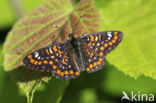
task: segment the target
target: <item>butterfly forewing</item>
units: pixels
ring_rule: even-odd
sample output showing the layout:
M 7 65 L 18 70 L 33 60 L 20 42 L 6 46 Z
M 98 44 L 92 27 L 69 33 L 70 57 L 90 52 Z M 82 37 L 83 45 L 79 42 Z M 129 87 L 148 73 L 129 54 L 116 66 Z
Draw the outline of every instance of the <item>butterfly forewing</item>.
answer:
M 52 72 L 53 75 L 57 78 L 59 78 L 63 80 L 68 79 L 74 78 L 78 76 L 79 74 L 79 73 L 78 69 L 73 62 L 72 57 L 71 58 L 72 53 L 69 49 L 69 45 L 70 45 L 68 41 L 64 41 L 66 42 L 59 43 L 55 43 L 47 47 L 41 49 L 30 54 L 23 59 L 23 63 L 28 67 L 34 70 L 41 71 L 47 71 Z
M 85 68 L 87 72 L 93 72 L 98 70 L 102 68 L 100 67 L 103 66 L 105 62 L 106 55 L 114 49 L 121 41 L 123 36 L 122 32 L 118 31 L 108 31 L 104 32 L 98 32 L 84 35 L 79 38 L 79 42 L 81 43 L 82 47 L 82 51 L 86 51 L 83 53 L 82 54 L 86 53 L 85 54 L 83 57 L 83 58 L 85 62 L 84 65 L 85 63 Z M 85 44 L 86 46 L 84 46 Z M 85 47 L 85 49 L 83 48 Z
M 67 50 L 66 46 L 67 44 L 66 40 L 65 42 L 59 43 L 55 43 L 49 46 L 36 51 L 30 54 L 23 59 L 23 63 L 28 67 L 34 70 L 45 71 L 53 71 L 57 69 L 58 67 L 59 62 L 65 53 L 66 49 Z

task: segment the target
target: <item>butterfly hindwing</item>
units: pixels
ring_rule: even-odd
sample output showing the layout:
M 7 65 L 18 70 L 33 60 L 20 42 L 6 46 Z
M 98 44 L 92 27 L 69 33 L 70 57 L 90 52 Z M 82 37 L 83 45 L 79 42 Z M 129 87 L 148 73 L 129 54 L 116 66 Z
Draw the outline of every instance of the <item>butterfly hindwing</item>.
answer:
M 104 65 L 105 59 L 105 55 L 104 57 L 100 57 L 99 55 L 95 53 L 96 52 L 87 46 L 88 45 L 82 44 L 81 47 L 81 51 L 84 64 L 85 70 L 90 73 L 93 72 L 97 71 L 98 70 L 102 69 L 102 66 Z
M 115 48 L 121 41 L 123 36 L 122 32 L 118 31 L 108 31 L 104 32 L 98 32 L 84 35 L 79 38 L 79 42 L 81 43 L 82 47 L 82 51 L 86 50 L 84 51 L 86 52 L 82 53 L 83 55 L 85 53 L 84 58 L 83 58 L 85 62 L 85 68 L 87 72 L 93 72 L 98 70 L 102 68 L 101 66 L 103 66 L 105 62 L 106 56 L 106 55 L 114 49 L 115 49 Z
M 61 79 L 62 80 L 66 80 L 78 77 L 80 73 L 78 65 L 76 65 L 77 63 L 76 64 L 74 57 L 73 59 L 73 54 L 72 50 L 68 49 L 64 55 L 63 56 L 61 60 L 60 61 L 59 66 L 58 64 L 58 69 L 55 71 L 53 71 L 53 75 L 56 77 Z

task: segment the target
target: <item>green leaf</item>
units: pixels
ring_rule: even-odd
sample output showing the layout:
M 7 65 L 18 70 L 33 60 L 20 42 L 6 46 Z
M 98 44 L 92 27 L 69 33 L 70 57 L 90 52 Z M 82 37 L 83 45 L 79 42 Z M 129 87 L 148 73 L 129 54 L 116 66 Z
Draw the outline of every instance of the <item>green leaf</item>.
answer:
M 3 9 L 0 9 L 1 15 L 2 15 L 4 16 L 0 16 L 0 29 L 6 28 L 9 27 L 14 24 L 18 17 L 18 15 L 22 14 L 26 14 L 28 11 L 33 10 L 31 9 L 38 5 L 42 3 L 44 0 L 34 0 L 36 1 L 28 0 L 8 0 L 10 1 L 5 0 L 1 0 L 0 7 Z
M 34 71 L 30 70 L 23 66 L 22 61 L 22 60 L 27 54 L 36 50 L 44 47 L 54 42 L 65 40 L 67 39 L 69 34 L 64 31 L 66 31 L 70 33 L 74 32 L 77 36 L 87 33 L 89 33 L 97 31 L 100 27 L 100 23 L 98 11 L 96 9 L 93 4 L 93 0 L 83 0 L 73 7 L 72 3 L 68 0 L 49 0 L 43 4 L 29 13 L 15 24 L 12 29 L 9 33 L 7 37 L 3 47 L 4 59 L 4 69 L 8 72 L 9 72 L 12 78 L 18 82 L 19 86 L 23 89 L 27 96 L 28 102 L 32 103 L 33 94 L 36 89 L 40 87 L 39 85 L 41 85 L 42 81 L 48 82 L 51 76 L 51 74 L 46 72 L 42 72 Z M 63 93 L 64 89 L 67 85 L 69 81 L 67 82 L 58 81 L 57 83 L 55 79 L 51 80 L 54 84 L 56 82 L 58 86 L 60 85 L 64 85 L 63 87 L 57 88 L 51 92 L 62 91 L 59 93 Z M 83 18 L 79 21 L 80 16 L 82 13 L 85 18 Z M 59 101 L 60 95 L 56 98 L 56 101 Z M 59 29 L 53 26 L 56 25 L 61 29 Z M 53 94 L 51 98 L 53 98 Z M 96 21 L 98 22 L 93 22 Z M 74 26 L 77 25 L 76 27 Z
M 155 32 L 156 26 L 156 20 L 155 22 L 156 14 L 156 5 L 155 7 L 156 1 L 154 0 L 147 0 L 149 1 L 141 0 L 137 0 L 139 1 L 133 0 L 128 1 L 122 0 L 118 0 L 120 1 L 114 1 L 107 3 L 109 5 L 103 6 L 99 6 L 100 3 L 96 3 L 99 7 L 101 16 L 103 23 L 102 21 L 103 30 L 121 30 L 124 34 L 123 40 L 119 46 L 111 53 L 107 57 L 109 62 L 111 63 L 121 71 L 125 73 L 125 74 L 136 78 L 141 75 L 149 76 L 150 77 L 154 79 L 156 79 L 156 68 L 155 70 L 156 62 L 156 47 L 155 49 L 156 42 L 155 37 L 156 39 L 156 30 Z
M 25 103 L 23 102 L 25 99 L 25 97 L 18 94 L 18 92 L 17 88 L 16 83 L 13 83 L 10 79 L 9 77 L 8 79 L 8 73 L 5 72 L 3 68 L 3 64 L 2 66 L 3 62 L 2 48 L 2 44 L 0 44 L 0 102 L 3 103 L 18 103 L 16 102 Z M 14 93 L 14 95 L 11 94 Z M 8 98 L 9 96 L 9 100 Z
M 136 79 L 135 79 L 132 77 L 126 76 L 123 72 L 119 71 L 114 67 L 113 66 L 109 68 L 106 69 L 108 69 L 107 73 L 108 73 L 106 77 L 104 78 L 106 78 L 105 82 L 103 82 L 102 86 L 103 91 L 106 91 L 113 96 L 122 95 L 122 91 L 127 91 L 125 92 L 130 94 L 131 92 L 132 91 L 136 93 L 138 93 L 138 91 L 139 91 L 144 94 L 152 94 L 156 93 L 155 91 L 156 87 L 155 88 L 156 82 L 156 81 L 149 77 L 141 76 Z
M 60 103 L 61 100 L 63 95 L 64 95 L 64 92 L 69 83 L 68 81 L 61 81 L 55 78 L 52 78 L 49 82 L 48 86 L 47 84 L 43 86 L 47 86 L 46 87 L 43 91 L 37 92 L 35 94 L 36 98 L 34 98 L 34 103 L 41 103 L 39 102 L 44 103 L 42 102 L 49 103 Z
M 2 29 L 12 24 L 13 24 L 13 23 L 15 20 L 15 15 L 16 14 L 12 13 L 11 7 L 9 6 L 7 1 L 5 0 L 1 0 L 0 7 L 3 9 L 0 9 L 0 11 L 1 15 L 4 15 L 2 16 L 0 16 L 0 29 Z

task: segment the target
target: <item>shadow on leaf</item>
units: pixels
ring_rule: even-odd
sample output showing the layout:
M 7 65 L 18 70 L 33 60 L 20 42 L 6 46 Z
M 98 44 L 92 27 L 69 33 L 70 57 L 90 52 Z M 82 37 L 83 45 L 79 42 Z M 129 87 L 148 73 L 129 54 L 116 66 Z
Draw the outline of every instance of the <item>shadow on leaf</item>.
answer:
M 51 77 L 51 73 L 49 72 L 45 72 L 35 71 L 27 68 L 23 66 L 20 67 L 9 72 L 10 76 L 11 74 L 12 79 L 18 82 L 26 82 L 34 80 L 37 80 L 42 78 L 43 81 L 44 79 L 44 77 Z

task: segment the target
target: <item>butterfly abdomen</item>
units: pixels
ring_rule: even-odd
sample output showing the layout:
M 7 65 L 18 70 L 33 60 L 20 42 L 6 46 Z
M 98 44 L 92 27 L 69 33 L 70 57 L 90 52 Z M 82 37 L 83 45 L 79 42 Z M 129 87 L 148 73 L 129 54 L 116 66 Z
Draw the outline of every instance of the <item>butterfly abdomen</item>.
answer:
M 76 37 L 72 36 L 71 39 L 70 44 L 71 42 L 71 48 L 73 52 L 74 56 L 73 54 L 74 58 L 75 56 L 76 62 L 80 70 L 79 71 L 81 70 L 82 72 L 84 69 L 84 65 L 82 60 L 82 56 L 80 48 L 80 44 L 77 39 Z

